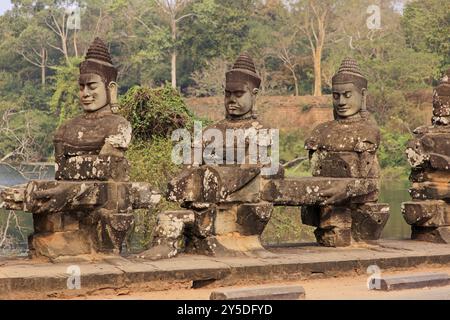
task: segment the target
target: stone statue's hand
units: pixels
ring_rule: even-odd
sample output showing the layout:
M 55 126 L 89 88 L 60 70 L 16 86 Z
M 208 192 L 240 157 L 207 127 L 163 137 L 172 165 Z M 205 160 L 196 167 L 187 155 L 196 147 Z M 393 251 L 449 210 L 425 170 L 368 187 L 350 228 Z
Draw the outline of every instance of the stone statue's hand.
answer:
M 65 198 L 69 195 L 68 194 L 71 189 L 69 186 L 59 185 L 55 187 L 50 189 L 38 191 L 34 191 L 33 193 L 33 197 L 34 199 L 44 201 L 48 200 Z
M 32 192 L 31 197 L 31 203 L 33 207 L 33 212 L 37 213 L 41 213 L 56 212 L 61 211 L 67 206 L 70 201 L 71 197 L 70 190 L 67 186 L 59 185 L 55 187 L 45 190 L 36 191 Z
M 37 199 L 38 200 L 48 200 L 58 195 L 60 193 L 56 190 L 58 190 L 58 186 L 57 188 L 47 189 L 49 190 L 35 191 L 33 194 L 33 198 Z
M 329 197 L 329 198 L 321 204 L 324 205 L 324 206 L 338 204 L 348 199 L 347 189 L 347 185 L 346 182 L 337 182 L 330 188 L 322 191 L 320 194 L 325 197 Z
M 101 150 L 100 155 L 112 156 L 119 157 L 124 157 L 124 152 L 121 150 L 120 150 L 109 143 L 105 143 L 105 144 Z

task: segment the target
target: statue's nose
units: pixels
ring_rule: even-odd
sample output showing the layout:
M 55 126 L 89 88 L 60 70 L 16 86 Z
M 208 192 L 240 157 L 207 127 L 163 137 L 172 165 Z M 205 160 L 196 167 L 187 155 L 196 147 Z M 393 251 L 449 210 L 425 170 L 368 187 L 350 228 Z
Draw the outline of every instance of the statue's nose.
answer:
M 90 93 L 88 89 L 86 88 L 84 88 L 83 91 L 83 96 L 85 97 L 90 96 Z

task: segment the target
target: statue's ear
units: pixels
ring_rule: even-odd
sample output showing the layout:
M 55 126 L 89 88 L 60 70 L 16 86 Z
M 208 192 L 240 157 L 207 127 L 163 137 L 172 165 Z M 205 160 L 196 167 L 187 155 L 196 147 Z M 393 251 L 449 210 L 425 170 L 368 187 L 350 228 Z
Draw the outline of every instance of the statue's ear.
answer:
M 363 97 L 367 97 L 367 89 L 365 88 L 364 87 L 361 91 Z
M 255 95 L 255 96 L 259 94 L 260 90 L 258 88 L 254 88 L 252 91 L 253 95 Z
M 367 110 L 367 96 L 368 92 L 366 88 L 364 88 L 361 90 L 362 98 L 362 107 L 361 109 L 365 111 Z
M 110 82 L 108 86 L 109 91 L 110 95 L 110 103 L 113 104 L 117 104 L 118 102 L 118 86 L 116 82 Z

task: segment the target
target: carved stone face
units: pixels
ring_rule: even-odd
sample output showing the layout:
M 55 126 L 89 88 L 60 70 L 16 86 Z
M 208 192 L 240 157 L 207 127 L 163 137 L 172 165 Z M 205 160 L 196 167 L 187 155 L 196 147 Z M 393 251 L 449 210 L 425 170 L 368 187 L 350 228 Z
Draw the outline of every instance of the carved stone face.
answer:
M 85 112 L 93 112 L 98 110 L 108 105 L 109 101 L 108 96 L 108 92 L 105 84 L 101 76 L 91 73 L 86 74 L 81 74 L 79 80 L 79 86 L 80 90 L 79 94 L 81 103 Z
M 227 114 L 233 117 L 240 117 L 245 115 L 249 113 L 253 108 L 255 102 L 255 98 L 256 94 L 255 89 L 252 90 L 248 84 L 243 85 L 231 86 L 227 85 L 225 92 L 225 105 Z
M 365 89 L 361 90 L 351 83 L 345 84 L 337 84 L 333 85 L 333 106 L 338 116 L 342 118 L 345 118 L 353 116 L 357 114 L 361 111 L 364 101 L 365 93 Z

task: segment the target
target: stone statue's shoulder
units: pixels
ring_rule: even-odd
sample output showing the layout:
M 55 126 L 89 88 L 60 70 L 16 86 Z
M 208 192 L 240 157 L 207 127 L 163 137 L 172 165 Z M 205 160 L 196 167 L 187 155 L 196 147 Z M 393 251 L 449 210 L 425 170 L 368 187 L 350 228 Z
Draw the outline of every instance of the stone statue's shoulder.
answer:
M 204 130 L 213 129 L 217 129 L 223 132 L 227 130 L 237 130 L 242 129 L 244 130 L 253 128 L 257 130 L 264 129 L 268 129 L 263 126 L 261 122 L 256 119 L 234 120 L 224 119 L 209 126 Z
M 116 114 L 107 114 L 109 115 L 105 115 L 103 119 L 101 120 L 108 129 L 111 129 L 108 131 L 115 132 L 122 130 L 121 128 L 126 127 L 131 127 L 130 123 L 127 119 L 120 115 Z
M 381 136 L 379 128 L 374 120 L 367 118 L 360 119 L 362 120 L 350 121 L 336 120 L 327 122 L 319 125 L 315 128 L 305 143 L 305 148 L 312 151 L 321 149 L 322 150 L 344 152 L 375 152 L 378 148 L 380 144 Z
M 317 150 L 323 139 L 323 135 L 330 135 L 336 123 L 336 121 L 330 121 L 319 124 L 315 127 L 308 138 L 305 141 L 305 149 L 310 150 Z
M 83 115 L 79 115 L 62 123 L 57 129 L 54 135 L 54 142 L 60 142 L 64 140 L 71 128 L 75 126 L 80 124 L 83 120 Z
M 132 135 L 132 127 L 129 121 L 123 117 L 119 115 L 115 114 L 107 114 L 102 120 L 106 128 L 107 134 L 105 141 L 111 145 L 116 148 L 123 149 L 127 149 L 131 141 Z

